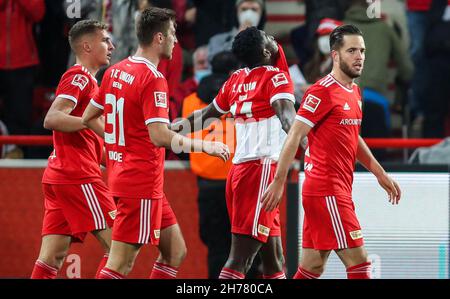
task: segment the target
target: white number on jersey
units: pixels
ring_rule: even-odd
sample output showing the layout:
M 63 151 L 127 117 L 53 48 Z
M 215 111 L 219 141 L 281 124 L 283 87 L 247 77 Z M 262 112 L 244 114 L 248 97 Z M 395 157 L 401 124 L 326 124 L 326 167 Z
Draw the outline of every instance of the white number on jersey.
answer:
M 115 95 L 111 94 L 106 94 L 105 104 L 111 104 L 112 108 L 111 113 L 108 113 L 106 117 L 106 123 L 112 125 L 112 133 L 105 133 L 105 142 L 108 144 L 116 144 L 116 133 L 117 125 L 119 129 L 119 139 L 118 146 L 125 146 L 125 140 L 123 123 L 124 107 L 124 97 L 117 100 Z M 116 114 L 118 114 L 118 125 L 116 122 Z
M 239 112 L 238 113 L 240 114 L 244 114 L 249 118 L 253 116 L 252 113 L 252 102 L 243 102 L 243 103 Z M 237 107 L 237 103 L 235 103 L 230 107 L 230 111 L 233 115 L 234 117 L 237 113 Z

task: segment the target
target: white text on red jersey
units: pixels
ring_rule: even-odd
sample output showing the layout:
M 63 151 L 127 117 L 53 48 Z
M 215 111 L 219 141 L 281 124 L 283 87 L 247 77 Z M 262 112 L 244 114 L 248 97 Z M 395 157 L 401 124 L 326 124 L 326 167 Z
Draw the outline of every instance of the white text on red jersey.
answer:
M 111 72 L 111 78 L 116 79 L 118 79 L 118 81 L 121 81 L 130 85 L 134 82 L 135 78 L 136 77 L 122 70 L 117 69 L 113 69 Z M 122 86 L 120 82 L 114 81 L 112 86 L 117 88 L 122 89 Z
M 234 83 L 233 88 L 232 92 L 235 93 L 247 92 L 252 91 L 256 89 L 256 86 L 257 82 L 249 82 L 251 83 L 237 84 L 239 85 L 235 84 Z

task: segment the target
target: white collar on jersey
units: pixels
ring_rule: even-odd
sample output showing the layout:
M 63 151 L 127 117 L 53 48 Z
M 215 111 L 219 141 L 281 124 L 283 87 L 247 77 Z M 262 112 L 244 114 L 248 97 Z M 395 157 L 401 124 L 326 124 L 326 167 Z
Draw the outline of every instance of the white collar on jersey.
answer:
M 152 62 L 147 59 L 143 57 L 137 56 L 130 56 L 129 59 L 131 61 L 144 63 L 154 68 L 154 69 L 158 69 L 157 68 Z
M 332 74 L 333 73 L 329 73 L 328 76 L 328 77 L 332 78 L 332 80 L 345 90 L 350 93 L 353 92 L 353 88 L 351 89 L 346 88 L 343 84 L 340 83 Z M 353 83 L 352 81 L 352 88 L 355 84 L 354 81 Z
M 92 79 L 97 83 L 98 83 L 97 80 L 93 74 L 89 72 L 89 70 L 87 68 L 80 64 L 76 64 L 73 66 L 81 66 L 83 72 L 84 72 L 91 76 Z

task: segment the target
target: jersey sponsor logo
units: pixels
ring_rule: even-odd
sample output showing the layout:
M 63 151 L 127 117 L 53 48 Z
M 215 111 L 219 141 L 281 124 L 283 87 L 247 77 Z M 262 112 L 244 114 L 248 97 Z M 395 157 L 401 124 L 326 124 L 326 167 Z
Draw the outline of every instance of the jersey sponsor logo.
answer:
M 112 220 L 115 220 L 117 214 L 117 210 L 113 210 L 113 211 L 108 212 L 109 215 Z
M 267 227 L 260 224 L 258 226 L 258 233 L 263 235 L 265 236 L 269 236 L 270 230 L 271 229 Z
M 363 238 L 363 236 L 361 230 L 356 230 L 358 231 L 354 231 L 350 232 L 350 235 L 353 240 L 355 240 Z
M 340 125 L 356 126 L 360 126 L 362 122 L 362 119 L 343 119 L 340 121 Z
M 311 94 L 309 94 L 306 98 L 303 105 L 303 108 L 313 113 L 317 110 L 318 106 L 320 105 L 321 99 Z
M 80 90 L 84 90 L 84 89 L 87 85 L 89 81 L 88 77 L 84 75 L 78 74 L 76 74 L 73 79 L 71 83 L 71 84 L 80 88 Z
M 346 102 L 344 106 L 343 105 L 343 110 L 346 111 L 352 110 L 351 109 L 348 103 Z
M 274 87 L 276 87 L 287 84 L 289 83 L 287 78 L 285 74 L 283 73 L 278 73 L 280 74 L 276 74 L 272 79 L 272 80 Z
M 156 107 L 167 108 L 167 93 L 165 92 L 154 92 L 155 105 Z
M 154 230 L 154 233 L 155 239 L 159 239 L 160 237 L 160 230 Z

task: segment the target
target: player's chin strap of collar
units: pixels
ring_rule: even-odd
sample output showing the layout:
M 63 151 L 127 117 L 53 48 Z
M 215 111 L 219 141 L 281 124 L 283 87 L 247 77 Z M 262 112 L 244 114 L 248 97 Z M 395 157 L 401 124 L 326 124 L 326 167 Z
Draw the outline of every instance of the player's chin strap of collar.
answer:
M 279 52 L 278 58 L 275 64 L 275 68 L 276 67 L 283 71 L 288 72 L 289 72 L 289 67 L 287 63 L 286 57 L 283 49 L 281 45 L 279 43 L 278 45 L 278 54 Z

